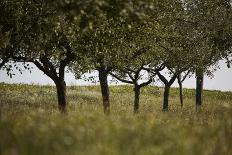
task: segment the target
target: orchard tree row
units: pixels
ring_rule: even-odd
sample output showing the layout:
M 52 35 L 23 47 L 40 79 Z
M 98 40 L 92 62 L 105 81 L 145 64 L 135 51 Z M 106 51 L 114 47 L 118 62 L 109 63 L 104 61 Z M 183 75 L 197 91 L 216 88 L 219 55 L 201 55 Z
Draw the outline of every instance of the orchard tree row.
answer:
M 140 89 L 152 83 L 154 79 L 158 77 L 164 84 L 163 110 L 167 112 L 170 87 L 177 79 L 180 90 L 180 97 L 181 105 L 183 105 L 182 82 L 190 75 L 196 74 L 196 107 L 201 106 L 202 102 L 203 79 L 205 74 L 210 75 L 212 74 L 219 60 L 225 59 L 229 68 L 231 62 L 232 46 L 232 8 L 230 0 L 0 0 L 0 68 L 7 70 L 10 76 L 13 65 L 17 67 L 18 62 L 24 62 L 26 70 L 31 68 L 26 63 L 32 63 L 45 74 L 54 81 L 57 89 L 58 103 L 59 110 L 63 113 L 66 113 L 67 106 L 66 95 L 65 70 L 69 70 L 75 74 L 76 78 L 81 78 L 85 72 L 98 71 L 103 103 L 104 114 L 110 113 L 110 95 L 108 83 L 108 76 L 110 75 L 120 81 L 133 85 L 134 89 L 134 111 L 136 114 L 139 110 L 139 103 Z M 163 75 L 163 70 L 169 71 L 169 78 Z

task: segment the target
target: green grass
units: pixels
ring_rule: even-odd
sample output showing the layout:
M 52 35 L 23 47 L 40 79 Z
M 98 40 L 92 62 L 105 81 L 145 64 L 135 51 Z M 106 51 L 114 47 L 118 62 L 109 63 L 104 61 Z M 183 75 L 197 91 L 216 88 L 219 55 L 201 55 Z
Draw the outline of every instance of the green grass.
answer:
M 140 104 L 140 112 L 137 116 L 133 114 L 133 98 L 132 87 L 128 86 L 113 86 L 110 88 L 111 92 L 111 116 L 105 116 L 102 111 L 100 88 L 96 86 L 81 87 L 75 86 L 68 87 L 68 110 L 69 112 L 67 116 L 61 116 L 57 110 L 56 95 L 55 88 L 51 86 L 23 85 L 13 85 L 1 83 L 0 88 L 1 122 L 0 120 L 0 154 L 3 155 L 232 155 L 232 92 L 208 91 L 204 91 L 204 104 L 200 112 L 196 113 L 194 103 L 194 90 L 188 89 L 184 89 L 184 106 L 181 110 L 178 95 L 178 89 L 174 88 L 171 90 L 170 101 L 170 111 L 166 113 L 162 113 L 162 88 L 154 87 L 147 87 L 142 90 Z

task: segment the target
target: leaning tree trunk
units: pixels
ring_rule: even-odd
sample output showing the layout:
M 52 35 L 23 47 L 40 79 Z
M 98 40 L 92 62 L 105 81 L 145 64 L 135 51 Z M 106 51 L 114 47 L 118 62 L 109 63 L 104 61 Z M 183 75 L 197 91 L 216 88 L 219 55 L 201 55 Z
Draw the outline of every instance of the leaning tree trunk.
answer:
M 179 97 L 180 97 L 181 109 L 183 106 L 183 90 L 182 83 L 178 78 L 179 90 Z
M 168 111 L 169 102 L 169 98 L 170 86 L 169 85 L 165 85 L 164 93 L 163 102 L 163 111 Z
M 139 112 L 139 101 L 140 91 L 140 87 L 136 85 L 134 87 L 134 112 L 135 114 Z
M 109 89 L 107 77 L 108 77 L 108 72 L 101 70 L 99 70 L 99 78 L 101 89 L 102 96 L 103 102 L 103 109 L 105 114 L 109 114 L 110 112 L 110 105 L 109 94 L 110 96 L 109 92 Z
M 196 107 L 197 109 L 202 105 L 203 101 L 203 81 L 204 79 L 203 72 L 197 72 L 196 75 Z
M 64 80 L 58 80 L 55 82 L 57 90 L 58 104 L 59 111 L 62 113 L 66 113 L 67 111 L 66 107 L 67 107 L 66 92 L 66 84 Z

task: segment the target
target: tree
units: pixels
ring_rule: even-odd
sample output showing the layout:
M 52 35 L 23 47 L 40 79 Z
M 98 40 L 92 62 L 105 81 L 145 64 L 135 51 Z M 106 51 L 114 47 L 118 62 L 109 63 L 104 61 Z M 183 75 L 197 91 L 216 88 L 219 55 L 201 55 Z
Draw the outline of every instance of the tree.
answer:
M 149 72 L 147 74 L 148 76 L 146 80 L 144 82 L 143 76 L 145 73 L 143 72 L 148 70 L 144 70 L 144 66 L 147 66 L 143 64 L 142 63 L 140 67 L 132 64 L 130 65 L 128 64 L 127 66 L 117 70 L 113 72 L 111 72 L 111 75 L 118 80 L 125 83 L 129 84 L 133 84 L 134 98 L 134 112 L 135 114 L 139 112 L 139 104 L 140 92 L 141 88 L 146 86 L 153 82 L 153 79 L 154 75 L 150 75 Z M 138 82 L 141 80 L 143 80 L 142 82 Z M 131 80 L 128 80 L 129 79 Z
M 141 20 L 137 20 L 128 22 L 125 26 L 121 28 L 123 30 L 120 34 L 121 41 L 116 48 L 119 54 L 119 59 L 116 59 L 121 63 L 116 63 L 113 68 L 110 74 L 115 78 L 120 81 L 129 84 L 133 84 L 134 96 L 134 113 L 139 113 L 139 101 L 141 88 L 146 86 L 153 82 L 154 75 L 149 72 L 146 68 L 152 61 L 155 66 L 155 61 L 153 56 L 155 52 L 155 47 L 153 44 L 156 39 L 156 31 L 151 28 L 156 27 L 156 24 L 147 22 L 145 15 Z
M 215 65 L 220 60 L 224 58 L 228 58 L 230 54 L 229 50 L 228 50 L 231 46 L 231 14 L 232 16 L 231 9 L 231 5 L 229 0 L 225 0 L 219 1 L 221 0 L 211 1 L 213 0 L 201 1 L 194 0 L 190 1 L 184 1 L 184 6 L 186 10 L 187 16 L 186 20 L 193 24 L 193 29 L 196 33 L 196 39 L 201 40 L 204 44 L 205 49 L 200 46 L 195 50 L 198 50 L 198 65 L 195 66 L 196 80 L 196 104 L 198 108 L 202 104 L 203 96 L 202 98 L 203 90 L 203 84 L 204 72 L 209 74 L 213 73 L 208 69 Z
M 163 111 L 168 111 L 169 103 L 168 103 L 170 88 L 176 79 L 176 78 L 180 77 L 181 73 L 191 69 L 192 63 L 193 63 L 194 53 L 190 50 L 193 46 L 192 41 L 192 37 L 189 35 L 193 35 L 193 33 L 189 34 L 189 30 L 192 26 L 187 22 L 185 20 L 185 15 L 186 17 L 185 11 L 182 5 L 182 1 L 174 0 L 169 2 L 165 1 L 158 1 L 159 6 L 159 10 L 158 14 L 153 14 L 152 12 L 148 14 L 148 19 L 153 25 L 157 25 L 152 29 L 156 31 L 155 38 L 156 38 L 154 43 L 156 51 L 153 55 L 155 63 L 151 61 L 151 63 L 147 69 L 153 74 L 158 76 L 160 80 L 164 83 L 165 87 L 164 86 L 163 107 Z M 169 72 L 170 78 L 164 76 L 161 71 L 165 69 Z
M 92 0 L 92 1 L 76 3 L 77 2 L 68 2 L 63 9 L 69 12 L 70 16 L 73 18 L 75 18 L 79 12 L 83 15 L 83 17 L 79 24 L 81 28 L 84 27 L 84 32 L 78 40 L 78 44 L 82 45 L 81 49 L 86 52 L 89 62 L 90 70 L 96 70 L 98 71 L 101 90 L 103 102 L 104 113 L 110 113 L 110 96 L 108 82 L 108 76 L 111 70 L 122 63 L 121 62 L 120 58 L 123 58 L 118 54 L 122 51 L 118 50 L 118 48 L 123 43 L 125 30 L 129 26 L 131 21 L 138 19 L 140 15 L 140 11 L 137 9 L 140 5 L 134 2 L 121 0 L 120 1 L 104 0 Z
M 20 7 L 20 12 L 13 12 L 12 16 L 16 18 L 15 24 L 19 24 L 12 28 L 12 36 L 10 42 L 10 48 L 13 51 L 10 56 L 11 59 L 17 61 L 21 61 L 34 63 L 41 71 L 53 80 L 56 85 L 57 91 L 58 101 L 58 105 L 59 109 L 62 113 L 66 113 L 66 85 L 64 79 L 65 72 L 65 68 L 69 65 L 70 62 L 76 59 L 76 53 L 74 52 L 70 41 L 72 37 L 71 33 L 68 28 L 69 23 L 62 13 L 61 15 L 57 10 L 57 6 L 53 3 L 49 1 L 23 1 L 23 0 L 18 3 L 9 3 L 3 3 L 3 7 L 7 10 L 18 10 Z M 12 24 L 8 19 L 10 24 Z M 5 51 L 8 52 L 9 50 Z
M 69 22 L 62 14 L 58 14 L 55 9 L 48 2 L 47 4 L 42 0 L 41 9 L 41 13 L 38 17 L 38 25 L 35 26 L 33 30 L 33 36 L 28 36 L 28 38 L 34 37 L 33 40 L 31 38 L 29 42 L 24 42 L 29 47 L 26 48 L 26 52 L 30 59 L 26 60 L 26 61 L 34 63 L 41 71 L 54 81 L 57 91 L 58 103 L 58 107 L 61 113 L 66 113 L 67 109 L 66 91 L 65 74 L 65 69 L 70 63 L 76 59 L 77 53 L 73 50 L 72 41 L 72 35 L 69 30 Z M 33 55 L 33 57 L 30 56 Z
M 157 46 L 160 46 L 161 48 L 160 52 L 155 52 L 157 53 L 157 57 L 160 61 L 160 64 L 164 65 L 168 69 L 170 74 L 172 75 L 170 81 L 169 81 L 162 75 L 158 72 L 156 74 L 158 75 L 165 85 L 163 109 L 165 112 L 168 108 L 168 96 L 170 84 L 173 83 L 175 78 L 180 76 L 181 73 L 186 71 L 195 72 L 197 73 L 198 85 L 196 91 L 198 95 L 196 95 L 197 100 L 197 104 L 201 104 L 202 100 L 201 100 L 203 84 L 203 72 L 212 73 L 209 67 L 215 65 L 224 55 L 228 55 L 228 50 L 220 50 L 214 46 L 213 40 L 215 40 L 215 34 L 219 34 L 225 25 L 229 25 L 227 20 L 230 14 L 228 9 L 232 6 L 226 0 L 221 3 L 209 0 L 210 1 L 183 1 L 175 0 L 167 3 L 164 1 L 158 1 L 161 9 L 156 20 L 152 20 L 154 15 L 151 13 L 149 14 L 151 18 L 150 21 L 158 24 L 160 30 L 157 37 L 158 42 L 156 42 Z M 229 42 L 229 35 L 227 35 L 227 42 L 224 36 L 224 45 Z M 151 70 L 155 70 L 151 66 Z M 228 3 L 230 6 L 228 8 Z M 181 82 L 179 79 L 179 84 Z
M 85 51 L 88 62 L 88 67 L 90 71 L 95 70 L 99 71 L 98 72 L 100 84 L 103 103 L 103 107 L 104 113 L 109 114 L 110 112 L 110 95 L 108 83 L 108 76 L 113 67 L 120 63 L 119 56 L 117 48 L 119 45 L 122 39 L 119 35 L 119 25 L 114 19 L 110 19 L 105 16 L 102 16 L 97 18 L 99 22 L 99 23 L 95 22 L 94 28 L 87 31 L 83 33 L 81 37 L 78 41 L 78 44 L 81 45 L 81 50 Z M 74 72 L 76 72 L 75 69 Z

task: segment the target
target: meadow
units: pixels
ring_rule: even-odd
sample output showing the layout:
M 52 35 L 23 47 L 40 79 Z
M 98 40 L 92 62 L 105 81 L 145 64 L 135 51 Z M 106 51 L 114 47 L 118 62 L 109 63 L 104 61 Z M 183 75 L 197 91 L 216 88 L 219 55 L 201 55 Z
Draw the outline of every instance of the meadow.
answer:
M 169 112 L 162 112 L 162 97 L 163 89 L 158 87 L 149 86 L 142 89 L 140 101 L 140 113 L 135 115 L 133 112 L 133 88 L 129 86 L 110 86 L 111 100 L 111 115 L 103 115 L 101 95 L 99 86 L 70 86 L 67 88 L 68 108 L 68 115 L 61 115 L 57 109 L 56 89 L 52 86 L 46 86 L 0 83 L 0 150 L 0 155 L 232 155 L 232 92 L 208 91 L 204 90 L 204 103 L 200 111 L 196 112 L 195 107 L 195 91 L 192 89 L 184 89 L 184 107 L 181 109 L 178 93 L 178 89 L 172 88 L 170 93 L 170 108 Z

